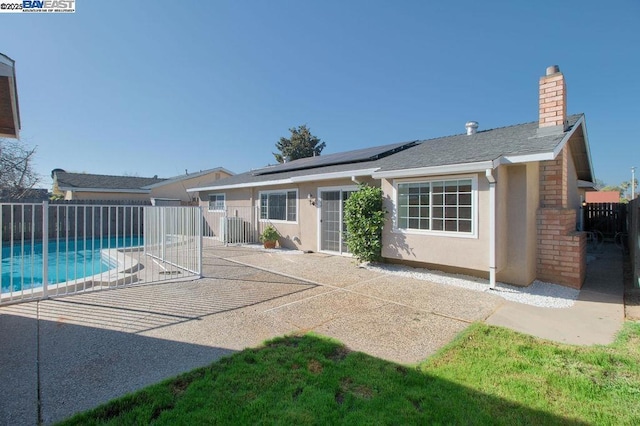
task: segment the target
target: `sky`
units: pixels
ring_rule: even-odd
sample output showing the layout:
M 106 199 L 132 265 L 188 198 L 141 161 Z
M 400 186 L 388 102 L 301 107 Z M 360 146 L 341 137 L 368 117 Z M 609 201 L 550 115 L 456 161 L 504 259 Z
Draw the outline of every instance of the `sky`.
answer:
M 631 179 L 631 166 L 640 166 L 640 54 L 640 2 L 636 0 L 526 1 L 388 1 L 366 0 L 174 1 L 76 0 L 75 14 L 0 14 L 0 52 L 15 60 L 23 143 L 37 147 L 35 168 L 42 176 L 42 187 L 51 187 L 51 169 L 101 174 L 169 177 L 221 166 L 237 173 L 275 163 L 273 154 L 278 138 L 290 135 L 289 128 L 306 124 L 314 135 L 326 142 L 325 154 L 374 146 L 464 133 L 466 121 L 478 121 L 482 130 L 538 120 L 538 82 L 549 65 L 559 65 L 567 84 L 568 114 L 584 113 L 595 177 L 612 185 Z

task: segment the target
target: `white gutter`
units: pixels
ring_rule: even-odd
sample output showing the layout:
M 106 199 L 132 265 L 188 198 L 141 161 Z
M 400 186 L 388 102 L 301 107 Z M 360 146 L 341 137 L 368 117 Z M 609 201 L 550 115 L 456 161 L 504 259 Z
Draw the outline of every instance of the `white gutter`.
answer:
M 152 191 L 148 190 L 136 189 L 129 189 L 107 188 L 89 188 L 67 187 L 63 187 L 59 186 L 58 188 L 60 191 L 83 192 L 88 192 L 121 193 L 129 193 L 144 194 L 148 194 Z
M 426 167 L 375 172 L 372 175 L 373 178 L 398 178 L 413 177 L 433 175 L 440 175 L 464 173 L 475 172 L 481 172 L 489 168 L 493 168 L 494 166 L 493 161 L 480 161 L 482 162 L 466 163 Z
M 493 171 L 491 168 L 487 168 L 484 172 L 489 183 L 489 271 L 490 289 L 494 289 L 496 284 L 496 196 L 495 192 L 496 186 L 496 180 L 493 175 Z

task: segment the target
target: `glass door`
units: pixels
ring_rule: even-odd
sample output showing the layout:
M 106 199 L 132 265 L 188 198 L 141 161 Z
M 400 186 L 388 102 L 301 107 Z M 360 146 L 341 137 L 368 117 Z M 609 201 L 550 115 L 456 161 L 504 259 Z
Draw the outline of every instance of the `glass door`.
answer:
M 346 232 L 346 226 L 344 222 L 344 203 L 355 190 L 338 190 L 320 191 L 321 206 L 320 211 L 320 250 L 325 251 L 337 252 L 341 254 L 350 252 L 344 239 L 344 235 Z

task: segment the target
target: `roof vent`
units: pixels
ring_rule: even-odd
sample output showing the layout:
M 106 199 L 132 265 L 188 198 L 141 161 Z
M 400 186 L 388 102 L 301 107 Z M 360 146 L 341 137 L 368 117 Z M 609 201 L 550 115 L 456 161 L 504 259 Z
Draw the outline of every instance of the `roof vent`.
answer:
M 465 124 L 467 135 L 471 135 L 476 134 L 478 127 L 478 122 L 474 121 L 470 121 Z

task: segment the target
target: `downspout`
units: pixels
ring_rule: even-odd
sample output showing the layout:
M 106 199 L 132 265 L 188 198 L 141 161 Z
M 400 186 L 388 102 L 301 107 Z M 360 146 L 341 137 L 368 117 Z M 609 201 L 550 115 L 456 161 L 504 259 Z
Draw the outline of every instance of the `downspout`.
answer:
M 351 179 L 354 183 L 359 185 L 361 182 L 355 177 L 357 176 L 351 176 Z
M 496 192 L 495 194 L 496 186 L 496 180 L 493 174 L 493 169 L 486 169 L 485 174 L 489 184 L 489 273 L 490 289 L 495 289 L 496 281 Z

